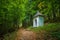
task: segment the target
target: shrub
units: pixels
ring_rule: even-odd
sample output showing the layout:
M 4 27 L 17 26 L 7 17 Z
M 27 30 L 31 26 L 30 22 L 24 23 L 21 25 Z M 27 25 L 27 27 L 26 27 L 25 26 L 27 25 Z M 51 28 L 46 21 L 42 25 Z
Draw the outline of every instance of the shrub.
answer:
M 51 23 L 47 25 L 45 25 L 42 27 L 32 28 L 34 27 L 27 28 L 29 29 L 36 32 L 37 34 L 37 40 L 60 40 L 60 23 Z

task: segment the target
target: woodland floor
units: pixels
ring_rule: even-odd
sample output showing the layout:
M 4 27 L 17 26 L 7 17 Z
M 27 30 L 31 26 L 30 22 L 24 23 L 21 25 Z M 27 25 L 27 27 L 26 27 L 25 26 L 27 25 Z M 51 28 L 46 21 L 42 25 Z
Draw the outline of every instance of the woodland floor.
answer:
M 25 29 L 20 29 L 17 31 L 17 35 L 15 40 L 36 40 L 36 33 L 32 31 Z

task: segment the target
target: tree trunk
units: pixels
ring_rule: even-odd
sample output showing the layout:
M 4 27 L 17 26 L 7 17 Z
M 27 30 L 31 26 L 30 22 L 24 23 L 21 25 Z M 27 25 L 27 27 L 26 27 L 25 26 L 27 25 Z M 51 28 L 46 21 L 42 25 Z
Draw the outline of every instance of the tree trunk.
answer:
M 52 9 L 53 21 L 56 19 L 56 15 L 55 8 L 52 2 Z

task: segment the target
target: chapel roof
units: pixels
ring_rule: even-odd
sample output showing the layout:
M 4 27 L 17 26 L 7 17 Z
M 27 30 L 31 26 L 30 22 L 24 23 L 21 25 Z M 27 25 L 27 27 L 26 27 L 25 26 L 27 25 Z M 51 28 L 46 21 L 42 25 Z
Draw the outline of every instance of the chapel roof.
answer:
M 35 17 L 39 16 L 43 16 L 43 14 L 41 14 L 38 10 L 37 13 L 33 16 Z

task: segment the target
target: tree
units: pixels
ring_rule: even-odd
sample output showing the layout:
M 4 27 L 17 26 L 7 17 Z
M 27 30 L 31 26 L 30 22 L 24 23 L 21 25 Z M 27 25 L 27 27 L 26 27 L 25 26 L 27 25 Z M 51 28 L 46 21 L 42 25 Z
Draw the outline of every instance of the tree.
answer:
M 24 1 L 25 0 L 0 0 L 0 5 L 1 3 L 0 10 L 1 10 L 0 13 L 0 18 L 1 16 L 0 21 L 0 34 L 4 34 L 8 32 L 10 32 L 14 30 L 16 29 L 14 28 L 17 28 L 21 22 L 23 19 L 24 21 L 26 9 L 24 8 L 26 8 L 25 5 L 25 3 L 26 5 L 28 0 Z
M 58 12 L 59 6 L 59 1 L 57 0 L 44 0 L 46 1 L 42 0 L 44 1 L 40 2 L 38 6 L 40 11 L 41 12 L 46 15 L 47 15 L 47 16 L 49 20 L 54 20 L 52 21 L 60 20 L 55 18 L 59 17 L 57 15 L 60 13 Z

